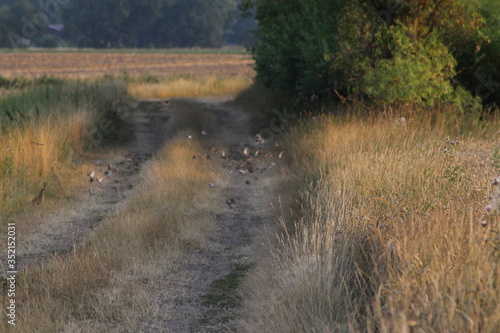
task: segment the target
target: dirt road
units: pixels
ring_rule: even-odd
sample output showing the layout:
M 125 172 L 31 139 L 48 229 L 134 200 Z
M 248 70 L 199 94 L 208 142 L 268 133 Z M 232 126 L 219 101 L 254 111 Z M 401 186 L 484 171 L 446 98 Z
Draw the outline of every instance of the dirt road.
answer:
M 250 135 L 247 116 L 240 111 L 220 103 L 202 102 L 196 106 L 213 121 L 205 122 L 205 126 L 210 123 L 209 129 L 219 134 L 208 138 L 210 146 L 225 146 L 228 150 L 228 157 L 225 161 L 226 172 L 229 185 L 225 189 L 225 197 L 231 209 L 217 218 L 218 231 L 210 236 L 212 245 L 192 255 L 191 259 L 181 265 L 181 273 L 185 278 L 185 282 L 178 286 L 176 302 L 177 319 L 164 323 L 164 332 L 208 332 L 231 331 L 237 326 L 238 308 L 241 296 L 238 286 L 242 278 L 253 266 L 252 255 L 255 251 L 265 226 L 272 224 L 273 214 L 270 203 L 275 179 L 275 166 L 279 159 L 276 154 L 271 152 L 271 147 L 257 143 L 254 136 Z
M 223 188 L 228 210 L 217 217 L 216 231 L 209 236 L 210 245 L 187 255 L 190 259 L 177 264 L 176 271 L 155 282 L 150 289 L 151 297 L 168 289 L 169 298 L 160 306 L 173 313 L 169 319 L 158 322 L 153 317 L 131 324 L 135 327 L 121 327 L 117 331 L 166 332 L 209 332 L 235 330 L 238 318 L 238 308 L 241 297 L 238 287 L 242 278 L 252 267 L 252 254 L 265 225 L 269 225 L 273 218 L 270 202 L 278 156 L 271 151 L 273 147 L 259 143 L 250 133 L 247 114 L 219 100 L 172 100 L 168 106 L 162 101 L 137 102 L 124 122 L 122 131 L 133 139 L 117 150 L 122 153 L 106 159 L 94 161 L 94 172 L 100 176 L 112 169 L 112 175 L 101 178 L 101 184 L 95 181 L 81 188 L 85 193 L 79 200 L 43 217 L 29 234 L 21 235 L 18 244 L 18 260 L 20 269 L 48 262 L 54 254 L 64 254 L 92 238 L 93 230 L 101 220 L 119 208 L 127 197 L 131 196 L 139 183 L 141 169 L 160 147 L 168 143 L 170 138 L 187 129 L 197 134 L 195 140 L 202 140 L 206 147 L 224 147 L 223 167 L 229 185 Z M 205 130 L 207 135 L 198 135 Z M 81 175 L 87 181 L 87 175 Z
M 92 160 L 93 166 L 88 169 L 88 173 L 94 172 L 95 180 L 91 182 L 87 174 L 81 174 L 82 181 L 81 194 L 77 201 L 72 201 L 53 212 L 36 214 L 28 217 L 29 221 L 23 221 L 19 224 L 31 226 L 25 230 L 22 226 L 18 232 L 17 257 L 18 271 L 33 265 L 38 265 L 47 261 L 55 254 L 60 255 L 72 250 L 76 246 L 87 241 L 92 235 L 92 230 L 103 219 L 117 209 L 124 200 L 132 194 L 134 188 L 140 180 L 139 173 L 142 166 L 165 141 L 164 126 L 169 119 L 169 115 L 157 107 L 157 103 L 134 103 L 134 108 L 130 110 L 121 127 L 114 136 L 114 146 L 121 141 L 132 141 L 116 150 L 122 154 L 110 153 L 107 158 Z M 4 265 L 0 265 L 0 276 L 5 276 Z

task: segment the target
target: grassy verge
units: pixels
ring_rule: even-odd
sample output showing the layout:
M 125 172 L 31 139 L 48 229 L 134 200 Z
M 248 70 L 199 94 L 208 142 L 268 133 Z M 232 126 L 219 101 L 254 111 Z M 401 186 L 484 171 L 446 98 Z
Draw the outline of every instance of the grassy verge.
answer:
M 125 89 L 118 84 L 106 83 L 65 82 L 55 79 L 30 81 L 18 79 L 14 82 L 24 82 L 24 87 L 11 87 L 0 101 L 0 143 L 0 195 L 1 199 L 0 214 L 2 223 L 17 213 L 30 209 L 29 202 L 44 186 L 46 190 L 45 196 L 49 201 L 53 198 L 62 198 L 68 195 L 76 183 L 81 182 L 82 169 L 81 157 L 90 129 L 108 112 L 112 102 L 125 96 Z
M 500 329 L 499 216 L 483 210 L 492 191 L 491 179 L 499 174 L 495 153 L 498 149 L 499 119 L 480 120 L 474 117 L 455 120 L 434 115 L 415 115 L 403 119 L 395 117 L 351 118 L 321 116 L 306 120 L 291 130 L 284 140 L 288 154 L 287 181 L 282 185 L 298 203 L 293 217 L 283 217 L 279 241 L 275 242 L 246 282 L 248 298 L 244 302 L 244 329 L 251 332 L 429 332 L 496 332 Z
M 169 277 L 176 269 L 176 264 L 185 260 L 187 255 L 203 245 L 214 224 L 216 212 L 225 208 L 218 189 L 209 188 L 210 183 L 224 184 L 216 161 L 203 159 L 193 160 L 192 155 L 202 155 L 204 150 L 195 142 L 186 140 L 183 134 L 181 139 L 174 140 L 150 162 L 143 174 L 143 180 L 133 196 L 112 216 L 104 220 L 90 243 L 67 257 L 55 259 L 47 265 L 32 272 L 22 274 L 19 278 L 18 290 L 19 318 L 16 328 L 18 332 L 111 332 L 140 331 L 149 321 L 154 324 L 175 317 L 175 307 L 169 310 L 165 303 L 170 302 L 169 287 L 182 281 L 173 281 Z
M 233 75 L 234 76 L 223 76 L 211 75 L 198 77 L 190 75 L 181 75 L 162 79 L 154 77 L 146 78 L 142 78 L 141 82 L 132 82 L 128 83 L 128 89 L 131 95 L 135 98 L 153 99 L 174 98 L 235 95 L 239 93 L 250 86 L 253 80 L 249 77 Z

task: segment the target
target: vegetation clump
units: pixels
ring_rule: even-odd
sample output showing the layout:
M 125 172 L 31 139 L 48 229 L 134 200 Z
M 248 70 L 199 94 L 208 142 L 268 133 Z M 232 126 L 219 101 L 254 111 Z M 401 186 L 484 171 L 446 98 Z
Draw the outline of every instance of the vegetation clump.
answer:
M 499 225 L 497 209 L 499 188 L 497 179 L 485 213 L 485 198 L 492 190 L 489 185 L 492 173 L 496 173 L 492 156 L 496 142 L 489 139 L 497 134 L 498 120 L 469 119 L 459 122 L 435 115 L 437 120 L 432 121 L 430 116 L 389 117 L 385 115 L 361 116 L 340 116 L 322 115 L 305 119 L 287 133 L 281 143 L 287 153 L 283 181 L 278 189 L 283 203 L 291 203 L 292 214 L 282 213 L 280 228 L 271 232 L 268 250 L 262 253 L 255 268 L 246 279 L 243 326 L 247 332 L 374 332 L 446 331 L 497 332 L 500 324 Z
M 376 103 L 409 106 L 452 106 L 461 111 L 478 107 L 482 101 L 490 103 L 499 101 L 499 74 L 498 41 L 499 8 L 490 1 L 448 0 L 435 2 L 416 0 L 405 1 L 387 0 L 373 2 L 360 0 L 312 1 L 268 1 L 250 0 L 245 2 L 246 9 L 255 8 L 259 25 L 257 32 L 259 39 L 252 48 L 259 80 L 270 88 L 289 90 L 299 95 L 302 100 L 315 100 L 319 97 L 325 98 L 337 94 L 365 97 Z
M 46 196 L 65 198 L 80 181 L 79 173 L 84 174 L 80 157 L 85 151 L 93 150 L 104 143 L 105 136 L 113 133 L 103 133 L 103 119 L 109 116 L 115 102 L 126 97 L 125 88 L 118 82 L 65 82 L 60 79 L 43 77 L 31 80 L 21 78 L 1 80 L 9 86 L 16 86 L 7 90 L 0 104 L 0 140 L 2 147 L 0 154 L 0 194 L 3 198 L 0 208 L 1 223 L 7 223 L 7 219 L 26 209 L 26 205 L 37 192 L 48 183 Z

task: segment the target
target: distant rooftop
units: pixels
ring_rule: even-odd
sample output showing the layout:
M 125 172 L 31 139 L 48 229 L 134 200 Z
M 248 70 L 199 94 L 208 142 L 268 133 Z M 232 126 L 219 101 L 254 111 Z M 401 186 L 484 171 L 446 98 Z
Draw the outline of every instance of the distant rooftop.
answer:
M 62 24 L 52 24 L 47 26 L 48 29 L 56 31 L 61 32 L 64 30 L 64 25 Z

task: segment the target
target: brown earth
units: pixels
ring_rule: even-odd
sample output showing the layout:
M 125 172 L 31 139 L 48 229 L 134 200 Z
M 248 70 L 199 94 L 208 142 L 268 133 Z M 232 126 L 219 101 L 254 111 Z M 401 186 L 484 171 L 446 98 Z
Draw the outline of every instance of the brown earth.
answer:
M 44 75 L 68 78 L 83 78 L 94 77 L 106 74 L 117 75 L 126 71 L 130 75 L 147 74 L 163 76 L 172 75 L 188 75 L 199 76 L 216 75 L 220 76 L 235 75 L 254 77 L 253 61 L 249 55 L 221 54 L 152 54 L 130 53 L 96 53 L 56 52 L 52 53 L 40 52 L 0 53 L 0 76 L 10 77 L 39 77 Z

